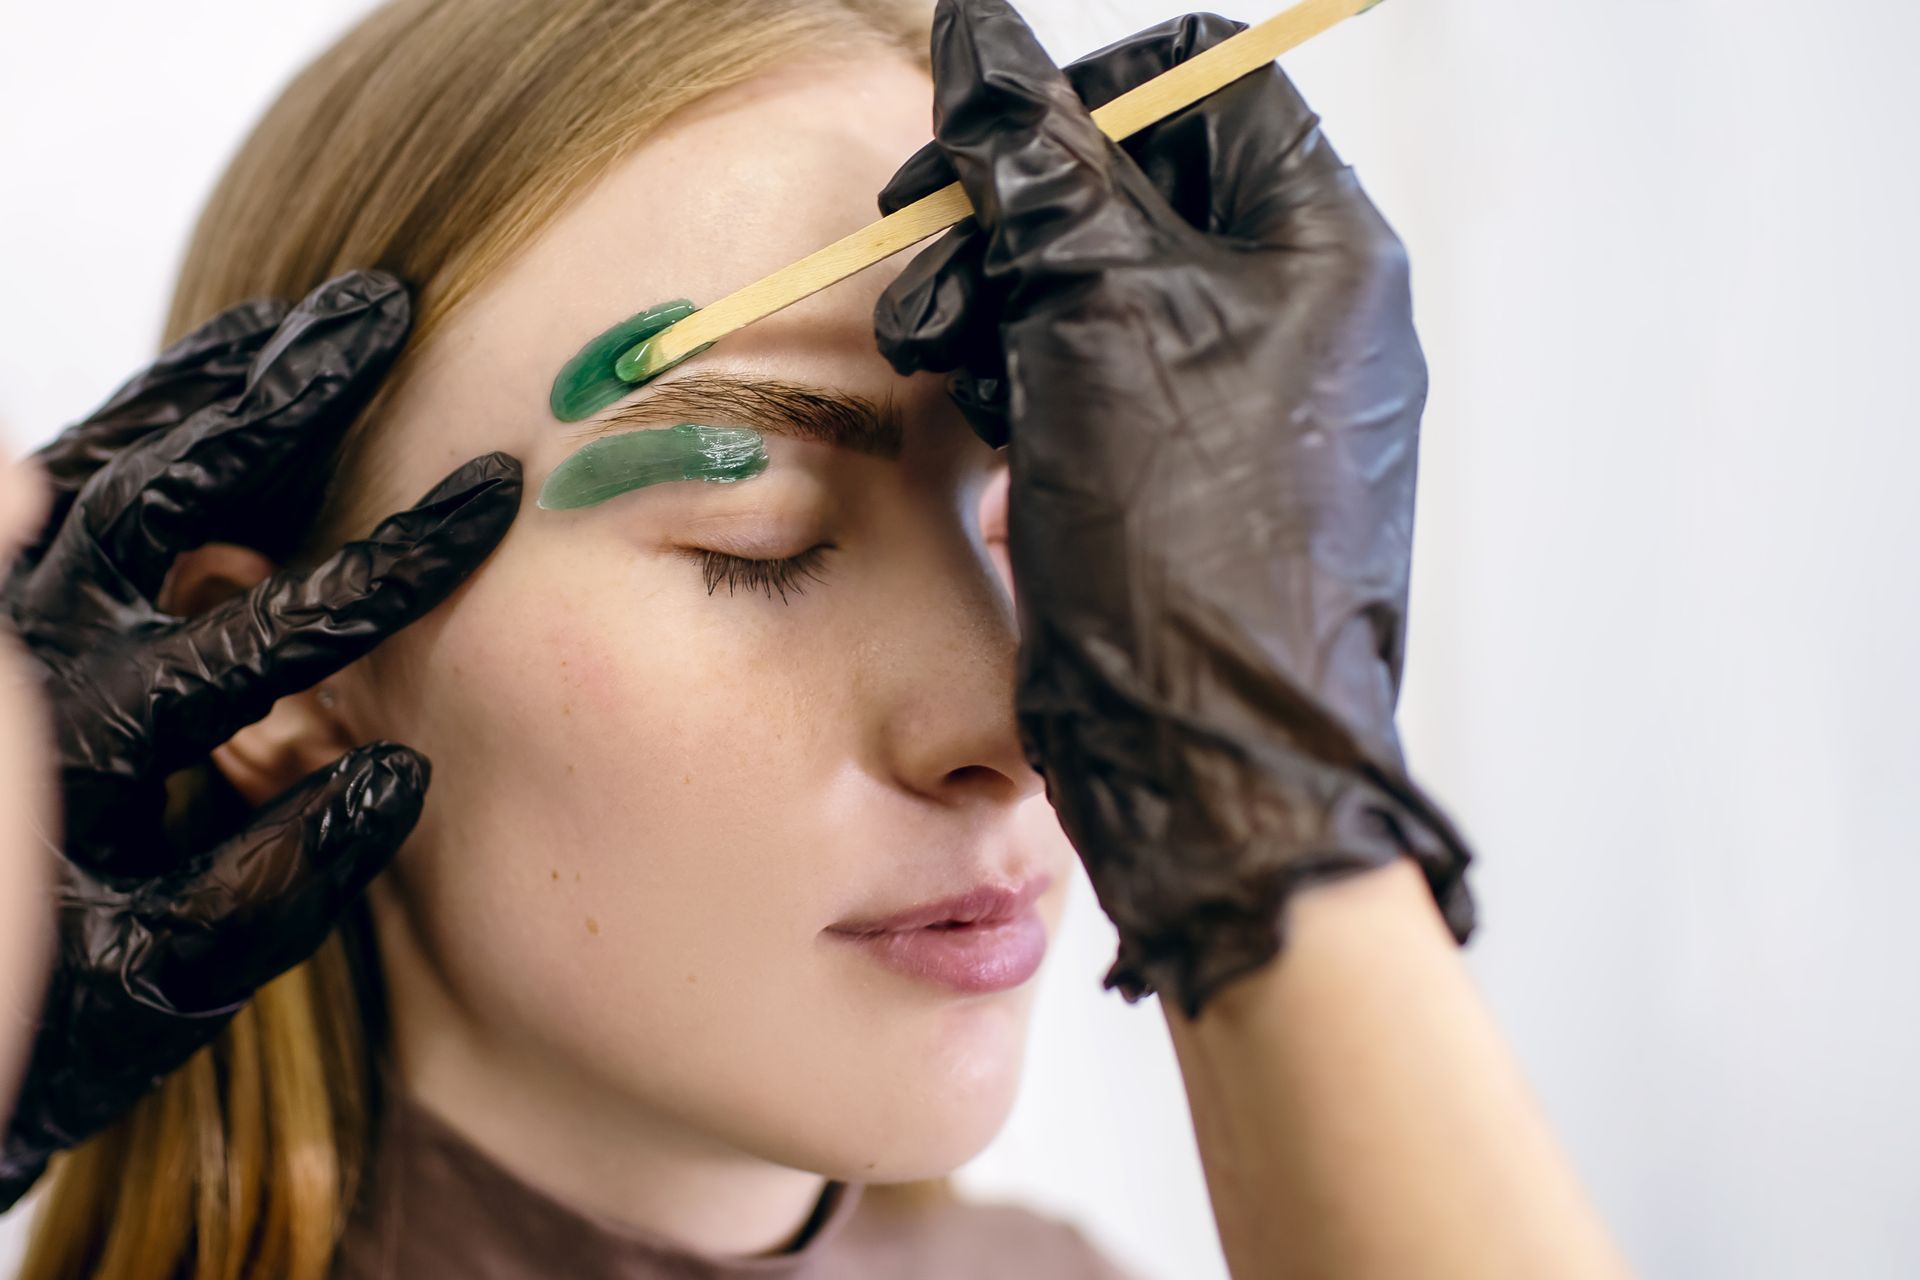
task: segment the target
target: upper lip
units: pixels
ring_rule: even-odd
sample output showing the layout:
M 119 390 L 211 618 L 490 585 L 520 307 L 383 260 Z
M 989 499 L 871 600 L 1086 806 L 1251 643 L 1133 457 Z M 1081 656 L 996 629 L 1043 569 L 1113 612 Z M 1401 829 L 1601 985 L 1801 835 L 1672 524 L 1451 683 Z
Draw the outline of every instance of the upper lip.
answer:
M 926 902 L 899 912 L 883 916 L 849 918 L 829 927 L 828 932 L 856 935 L 873 935 L 910 931 L 942 924 L 970 924 L 991 926 L 1016 920 L 1051 886 L 1052 876 L 1046 873 L 1038 873 L 1015 885 L 989 883 L 980 885 L 964 893 Z

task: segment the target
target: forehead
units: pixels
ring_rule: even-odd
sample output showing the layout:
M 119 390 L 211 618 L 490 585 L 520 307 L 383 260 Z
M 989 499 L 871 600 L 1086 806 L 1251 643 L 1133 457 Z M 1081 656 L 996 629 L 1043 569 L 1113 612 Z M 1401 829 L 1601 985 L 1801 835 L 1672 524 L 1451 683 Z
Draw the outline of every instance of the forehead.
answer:
M 710 97 L 674 119 L 565 211 L 446 325 L 414 382 L 438 407 L 498 421 L 502 412 L 545 417 L 547 392 L 559 368 L 591 337 L 639 310 L 678 297 L 703 306 L 876 219 L 876 194 L 903 160 L 931 136 L 931 86 L 924 72 L 891 52 L 853 60 L 797 62 Z M 874 359 L 870 310 L 880 291 L 912 255 L 907 251 L 729 338 L 710 357 L 792 373 L 795 355 Z

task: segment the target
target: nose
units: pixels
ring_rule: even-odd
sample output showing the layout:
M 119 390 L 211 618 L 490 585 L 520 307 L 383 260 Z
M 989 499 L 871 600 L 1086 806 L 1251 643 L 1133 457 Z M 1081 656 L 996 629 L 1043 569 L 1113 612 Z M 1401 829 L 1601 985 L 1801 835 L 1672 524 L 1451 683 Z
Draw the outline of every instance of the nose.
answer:
M 907 608 L 898 615 L 903 625 L 895 632 L 897 675 L 881 729 L 886 766 L 902 786 L 945 805 L 1015 805 L 1043 790 L 1042 776 L 1028 765 L 1020 744 L 1013 704 L 1018 638 L 1014 609 L 990 564 L 968 548 L 969 565 L 963 574 L 926 574 Z

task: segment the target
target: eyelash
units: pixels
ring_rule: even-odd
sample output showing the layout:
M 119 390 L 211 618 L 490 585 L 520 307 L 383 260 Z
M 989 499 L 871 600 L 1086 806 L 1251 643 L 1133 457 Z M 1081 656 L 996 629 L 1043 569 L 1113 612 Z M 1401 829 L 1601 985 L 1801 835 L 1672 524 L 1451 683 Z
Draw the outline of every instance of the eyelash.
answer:
M 821 581 L 820 564 L 832 544 L 822 543 L 809 548 L 793 556 L 776 559 L 750 559 L 708 549 L 698 550 L 702 575 L 709 597 L 723 584 L 731 597 L 741 585 L 752 591 L 761 591 L 770 600 L 777 594 L 783 604 L 788 603 L 788 594 L 803 594 L 805 581 Z

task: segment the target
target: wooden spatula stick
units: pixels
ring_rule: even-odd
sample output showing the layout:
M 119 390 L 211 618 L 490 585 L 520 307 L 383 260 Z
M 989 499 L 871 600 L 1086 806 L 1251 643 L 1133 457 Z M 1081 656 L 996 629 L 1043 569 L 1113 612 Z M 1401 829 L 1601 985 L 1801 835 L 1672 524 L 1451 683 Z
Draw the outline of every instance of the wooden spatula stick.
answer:
M 729 333 L 788 306 L 949 227 L 974 213 L 961 184 L 954 182 L 702 308 L 624 353 L 615 369 L 628 382 L 641 383 Z M 1374 4 L 1380 0 L 1306 0 L 1173 67 L 1092 112 L 1092 118 L 1107 136 L 1118 141 L 1192 104 Z

